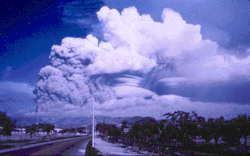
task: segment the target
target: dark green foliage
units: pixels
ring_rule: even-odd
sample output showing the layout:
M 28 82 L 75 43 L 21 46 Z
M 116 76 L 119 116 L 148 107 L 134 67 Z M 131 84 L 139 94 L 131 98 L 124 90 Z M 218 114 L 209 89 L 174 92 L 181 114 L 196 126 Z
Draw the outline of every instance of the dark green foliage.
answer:
M 159 129 L 158 122 L 155 120 L 149 120 L 149 121 L 143 124 L 142 123 L 143 135 L 145 137 L 150 137 L 150 138 L 154 136 L 152 135 L 158 135 L 159 133 Z
M 161 120 L 159 124 L 159 127 L 161 131 L 165 128 L 165 124 L 168 122 L 165 120 Z
M 205 120 L 204 118 L 199 116 L 194 112 L 191 114 L 187 112 L 181 111 L 177 111 L 172 114 L 173 113 L 168 113 L 163 116 L 165 116 L 169 119 L 169 123 L 173 124 L 178 130 L 175 131 L 178 132 L 177 137 L 176 136 L 177 141 L 181 142 L 184 144 L 193 144 L 192 139 L 198 136 L 199 136 L 201 124 L 205 122 Z M 173 128 L 172 126 L 171 128 Z
M 247 136 L 250 135 L 250 117 L 246 117 L 248 116 L 245 114 L 243 115 L 238 115 L 238 117 L 233 119 L 232 121 L 232 125 L 233 123 L 237 128 L 241 136 L 244 137 L 244 146 L 246 147 L 247 140 Z
M 202 126 L 201 132 L 200 134 L 205 141 L 206 139 L 206 142 L 208 142 L 212 139 L 214 139 L 216 144 L 218 144 L 218 141 L 219 137 L 223 135 L 224 134 L 223 131 L 225 124 L 224 118 L 222 117 L 218 119 L 215 119 L 209 118 L 208 121 L 203 123 Z
M 170 123 L 162 130 L 162 131 L 160 135 L 160 139 L 163 146 L 165 144 L 170 145 L 170 143 L 174 140 L 172 139 L 177 139 L 179 137 L 180 131 L 174 124 Z
M 50 133 L 53 129 L 54 131 L 55 126 L 50 124 L 44 124 L 42 128 L 42 131 L 47 133 L 48 135 L 49 137 L 50 135 Z
M 103 123 L 98 123 L 96 127 L 96 131 L 97 129 L 101 134 L 102 136 L 106 135 L 110 136 L 110 140 L 113 142 L 118 142 L 118 138 L 121 137 L 121 133 L 122 134 L 120 129 L 115 126 L 115 125 Z
M 128 128 L 127 123 L 127 122 L 125 119 L 122 123 L 121 130 L 121 136 L 120 134 L 121 141 L 124 147 L 127 147 L 128 143 L 128 138 L 126 133 L 124 133 L 124 129 L 127 128 Z
M 7 114 L 5 113 L 0 111 L 0 125 L 1 129 L 0 130 L 0 134 L 6 136 L 11 136 L 11 132 L 15 130 L 14 129 L 15 122 L 11 121 L 11 119 L 5 115 Z
M 85 154 L 87 156 L 102 156 L 100 155 L 99 155 L 97 150 L 96 149 L 92 147 L 92 141 L 89 141 L 88 145 L 87 143 L 87 146 Z
M 60 131 L 59 133 L 64 134 L 64 133 L 71 134 L 76 134 L 78 131 L 79 133 L 83 132 L 83 128 L 79 128 L 77 129 L 73 128 L 70 128 L 61 130 Z
M 131 143 L 133 142 L 137 145 L 139 146 L 139 150 L 141 150 L 143 148 L 145 148 L 149 150 L 150 151 L 156 148 L 156 145 L 157 147 L 159 143 L 157 139 L 158 139 L 160 131 L 159 130 L 159 126 L 157 121 L 152 119 L 149 120 L 141 125 L 140 124 L 139 122 L 134 123 L 133 127 L 130 130 L 128 136 Z
M 98 130 L 104 137 L 105 133 L 106 135 L 109 127 L 109 124 L 103 123 L 98 123 L 96 126 L 96 130 Z
M 25 128 L 26 134 L 30 134 L 31 139 L 33 135 L 37 132 L 38 132 L 38 126 L 33 124 L 32 126 L 26 126 Z
M 154 150 L 158 144 L 158 136 L 160 132 L 159 129 L 159 125 L 157 121 L 152 119 L 150 119 L 150 120 L 143 124 L 142 125 L 141 127 L 143 136 L 144 139 L 140 139 L 143 141 L 144 147 L 145 147 L 146 144 L 146 148 L 150 151 Z
M 238 117 L 231 120 L 224 120 L 224 117 L 217 118 L 215 119 L 211 118 L 206 121 L 204 117 L 198 115 L 194 112 L 190 113 L 182 111 L 177 111 L 173 113 L 168 113 L 164 115 L 167 119 L 165 120 L 161 120 L 159 124 L 157 121 L 152 118 L 147 118 L 143 123 L 141 119 L 133 124 L 134 125 L 127 126 L 128 122 L 124 121 L 120 129 L 113 125 L 104 123 L 97 124 L 97 128 L 103 137 L 108 135 L 111 138 L 110 141 L 115 142 L 121 141 L 125 147 L 129 145 L 132 146 L 138 146 L 140 150 L 147 150 L 150 152 L 162 152 L 168 153 L 171 149 L 174 155 L 176 151 L 177 152 L 182 151 L 183 154 L 192 155 L 199 154 L 197 155 L 210 154 L 217 154 L 221 155 L 226 153 L 227 156 L 230 152 L 237 153 L 237 152 L 228 150 L 228 147 L 233 146 L 239 146 L 241 137 L 245 138 L 244 146 L 246 147 L 247 137 L 250 133 L 250 117 L 246 115 L 239 115 Z M 128 133 L 124 133 L 124 128 L 131 127 Z M 202 142 L 197 142 L 196 138 L 205 140 L 206 144 L 201 140 L 197 140 Z M 219 144 L 219 140 L 222 139 L 226 143 Z M 211 144 L 210 141 L 214 138 L 215 144 Z M 241 150 L 245 150 L 244 154 L 248 153 L 245 148 L 240 148 Z M 243 154 L 239 150 L 238 155 Z M 207 151 L 204 154 L 203 151 Z
M 119 138 L 121 134 L 121 130 L 114 125 L 110 125 L 107 131 L 109 136 L 112 136 L 113 137 L 112 142 L 118 142 L 118 138 Z
M 121 130 L 123 133 L 124 129 L 125 128 L 129 127 L 127 125 L 127 121 L 125 119 L 122 123 Z
M 139 147 L 139 151 L 141 148 L 143 136 L 143 131 L 140 124 L 138 123 L 140 122 L 135 122 L 137 123 L 134 123 L 133 127 L 130 129 L 128 137 L 129 137 L 130 143 L 131 141 L 130 145 L 133 145 L 131 144 L 133 142 L 136 143 Z
M 77 128 L 76 131 L 79 133 L 86 133 L 86 128 L 84 127 L 79 127 L 81 128 Z
M 49 133 L 53 131 L 55 127 L 54 125 L 48 124 L 41 124 L 37 125 L 33 124 L 32 126 L 27 126 L 25 127 L 26 133 L 27 135 L 29 132 L 31 138 L 36 132 L 37 132 L 41 131 L 47 133 L 47 134 L 50 138 L 50 134 Z
M 225 124 L 223 131 L 223 136 L 222 140 L 225 142 L 226 142 L 227 145 L 232 146 L 239 145 L 240 143 L 239 139 L 240 139 L 242 135 L 239 128 L 238 128 L 236 123 L 234 122 L 234 118 L 233 120 L 226 121 Z

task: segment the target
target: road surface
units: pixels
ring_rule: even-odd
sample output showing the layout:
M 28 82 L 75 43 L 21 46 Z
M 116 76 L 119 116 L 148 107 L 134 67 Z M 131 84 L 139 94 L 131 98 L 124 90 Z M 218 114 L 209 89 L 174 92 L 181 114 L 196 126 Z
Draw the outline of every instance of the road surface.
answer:
M 13 151 L 4 153 L 1 153 L 0 155 L 16 156 L 21 155 L 84 155 L 85 153 L 85 149 L 87 145 L 87 144 L 90 140 L 91 137 L 81 137 L 83 138 L 78 138 L 71 140 L 64 141 L 46 144 L 47 145 L 42 145 L 34 147 L 23 149 Z

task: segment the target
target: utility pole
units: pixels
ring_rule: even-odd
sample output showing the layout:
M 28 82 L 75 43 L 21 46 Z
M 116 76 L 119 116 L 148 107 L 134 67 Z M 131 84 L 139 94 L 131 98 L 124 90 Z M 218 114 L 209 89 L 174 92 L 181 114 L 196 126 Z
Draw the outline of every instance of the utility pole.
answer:
M 37 119 L 36 125 L 38 125 L 38 112 L 36 113 Z
M 87 83 L 90 89 L 92 96 L 92 110 L 93 108 L 92 112 L 93 110 L 92 117 L 92 147 L 94 147 L 94 127 L 95 129 L 94 123 L 95 125 L 94 116 L 94 91 L 91 84 L 90 84 L 88 80 Z
M 94 147 L 94 126 L 95 128 L 94 124 L 95 126 L 94 113 L 94 96 L 93 94 L 92 101 L 93 107 L 92 120 L 93 120 L 92 127 L 92 147 Z
M 36 107 L 36 114 L 37 120 L 36 125 L 38 125 L 38 107 Z

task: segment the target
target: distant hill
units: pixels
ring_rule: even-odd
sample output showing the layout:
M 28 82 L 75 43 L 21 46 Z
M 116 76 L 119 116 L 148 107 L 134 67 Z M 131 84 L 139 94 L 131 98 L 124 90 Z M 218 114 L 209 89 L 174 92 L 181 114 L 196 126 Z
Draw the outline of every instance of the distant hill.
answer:
M 91 126 L 92 124 L 92 116 L 90 117 L 66 117 L 58 119 L 48 119 L 38 118 L 38 120 L 34 117 L 24 117 L 12 116 L 11 119 L 15 121 L 16 121 L 16 125 L 19 125 L 23 127 L 23 126 L 35 124 L 38 122 L 39 123 L 49 123 L 61 128 L 75 128 L 83 126 L 81 125 L 86 125 Z M 117 117 L 101 116 L 97 116 L 95 117 L 96 123 L 100 123 L 104 122 L 114 124 L 116 125 L 122 123 L 122 121 L 127 120 L 131 117 Z
M 66 117 L 58 119 L 45 119 L 37 118 L 39 119 L 32 117 L 10 117 L 13 118 L 11 119 L 16 121 L 16 125 L 24 126 L 29 125 L 36 124 L 38 120 L 38 123 L 49 123 L 61 128 L 74 128 L 81 127 L 84 125 L 92 126 L 92 118 L 91 116 L 87 117 Z M 132 127 L 133 126 L 135 122 L 139 122 L 141 124 L 148 122 L 149 120 L 156 121 L 154 118 L 150 117 L 143 117 L 139 116 L 129 117 L 117 117 L 101 116 L 97 116 L 95 117 L 96 123 L 103 123 L 103 122 L 120 126 L 124 120 L 127 122 L 127 126 L 130 127 Z
M 151 120 L 152 121 L 158 121 L 156 119 L 152 117 L 147 117 L 135 116 L 133 117 L 132 117 L 126 120 L 128 128 L 129 127 L 131 127 L 135 124 L 133 123 L 139 122 L 141 124 L 145 123 Z

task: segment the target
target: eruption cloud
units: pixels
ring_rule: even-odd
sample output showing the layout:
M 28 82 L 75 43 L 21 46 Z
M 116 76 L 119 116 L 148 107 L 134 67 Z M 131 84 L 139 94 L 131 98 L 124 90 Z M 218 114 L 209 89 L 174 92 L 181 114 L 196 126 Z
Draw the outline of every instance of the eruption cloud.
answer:
M 124 90 L 128 91 L 129 87 L 114 87 L 106 85 L 100 82 L 100 79 L 90 79 L 92 75 L 97 75 L 119 73 L 126 71 L 136 71 L 147 74 L 155 70 L 160 71 L 162 62 L 167 64 L 171 60 L 175 68 L 173 69 L 176 74 L 171 80 L 171 84 L 176 85 L 175 79 L 188 81 L 194 79 L 195 81 L 220 80 L 224 80 L 229 78 L 233 75 L 244 75 L 249 78 L 250 74 L 246 74 L 249 70 L 250 56 L 240 60 L 234 56 L 230 55 L 217 55 L 220 51 L 216 42 L 209 40 L 203 40 L 200 32 L 202 26 L 185 23 L 180 14 L 168 8 L 164 9 L 162 13 L 162 22 L 156 22 L 148 15 L 140 15 L 135 7 L 126 8 L 120 13 L 116 10 L 103 6 L 97 14 L 99 20 L 103 25 L 103 31 L 104 41 L 100 41 L 92 35 L 89 35 L 84 38 L 77 38 L 67 37 L 62 40 L 61 45 L 53 45 L 51 49 L 50 59 L 51 65 L 42 68 L 39 74 L 39 80 L 34 91 L 37 97 L 38 108 L 38 112 L 48 112 L 52 110 L 59 110 L 63 112 L 69 109 L 86 107 L 90 105 L 91 93 L 86 81 L 90 81 L 94 84 L 96 99 L 98 102 L 96 109 L 100 111 L 110 111 L 123 108 L 144 107 L 156 107 L 160 109 L 165 108 L 171 99 L 159 96 L 146 89 L 140 87 L 141 78 L 132 78 L 123 79 L 130 88 L 136 87 L 134 95 L 130 101 L 128 93 L 124 98 L 120 93 Z M 165 77 L 161 79 L 169 83 L 169 79 Z M 136 97 L 141 92 L 142 96 Z M 172 74 L 165 74 L 168 76 Z

